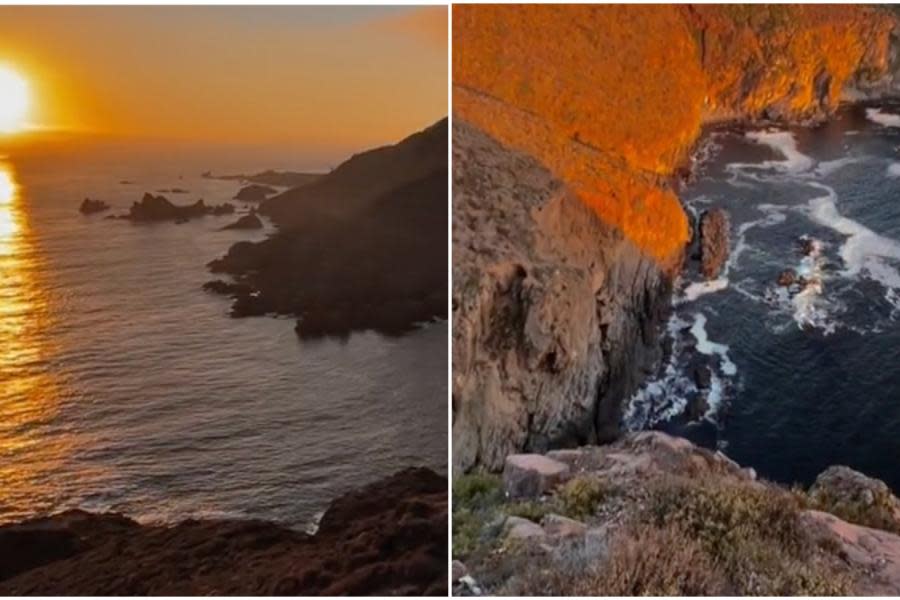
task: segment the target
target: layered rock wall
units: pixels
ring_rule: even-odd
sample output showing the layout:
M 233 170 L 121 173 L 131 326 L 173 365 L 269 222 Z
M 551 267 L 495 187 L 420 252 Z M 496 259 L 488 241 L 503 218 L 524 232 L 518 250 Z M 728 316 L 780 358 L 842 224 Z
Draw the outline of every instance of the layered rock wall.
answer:
M 692 230 L 670 181 L 685 162 L 705 123 L 727 119 L 821 120 L 834 110 L 846 89 L 891 90 L 894 17 L 886 10 L 861 6 L 459 5 L 453 11 L 454 148 L 453 235 L 454 293 L 454 462 L 462 470 L 480 464 L 496 469 L 510 451 L 607 440 L 616 435 L 623 400 L 632 393 L 659 352 L 655 336 Z

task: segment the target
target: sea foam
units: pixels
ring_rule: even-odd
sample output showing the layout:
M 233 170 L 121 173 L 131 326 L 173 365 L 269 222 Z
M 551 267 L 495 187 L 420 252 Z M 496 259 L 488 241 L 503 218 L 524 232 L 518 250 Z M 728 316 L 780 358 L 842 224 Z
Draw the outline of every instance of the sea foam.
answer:
M 758 164 L 742 165 L 752 167 L 773 168 L 791 173 L 798 173 L 810 169 L 814 163 L 813 159 L 799 151 L 793 134 L 786 131 L 753 131 L 746 134 L 747 138 L 759 144 L 765 145 L 777 151 L 785 158 L 781 161 L 769 160 Z
M 690 331 L 696 340 L 696 350 L 702 354 L 710 356 L 714 355 L 718 355 L 721 361 L 721 365 L 722 373 L 729 376 L 734 376 L 737 372 L 737 367 L 730 359 L 728 355 L 729 347 L 723 344 L 712 342 L 709 338 L 705 328 L 707 321 L 706 316 L 702 313 L 696 313 Z
M 886 127 L 891 127 L 900 128 L 900 115 L 890 114 L 892 113 L 886 113 L 880 109 L 874 108 L 866 108 L 866 116 L 869 120 Z

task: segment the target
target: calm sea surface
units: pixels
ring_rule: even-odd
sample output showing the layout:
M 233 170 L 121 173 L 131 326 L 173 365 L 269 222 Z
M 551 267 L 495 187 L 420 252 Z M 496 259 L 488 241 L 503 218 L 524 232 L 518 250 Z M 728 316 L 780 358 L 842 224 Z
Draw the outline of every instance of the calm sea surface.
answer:
M 175 203 L 229 201 L 240 187 L 237 183 L 200 178 L 201 171 L 252 172 L 272 167 L 294 167 L 261 158 L 132 154 L 126 149 L 100 157 L 67 154 L 49 159 L 0 159 L 0 522 L 76 507 L 118 511 L 143 520 L 177 520 L 192 516 L 259 517 L 303 528 L 338 494 L 414 464 L 447 470 L 447 324 L 438 322 L 397 340 L 369 332 L 353 335 L 346 341 L 299 342 L 292 319 L 228 317 L 229 300 L 203 292 L 200 285 L 212 278 L 204 266 L 238 240 L 263 239 L 268 232 L 219 231 L 238 216 L 209 217 L 180 225 L 169 223 L 138 225 L 103 217 L 122 213 L 145 192 L 178 187 L 190 190 L 188 195 L 166 195 Z M 86 195 L 110 203 L 112 211 L 86 217 L 77 208 Z
M 822 127 L 742 132 L 717 131 L 707 138 L 699 179 L 686 193 L 687 208 L 696 214 L 714 206 L 725 208 L 731 217 L 731 255 L 724 274 L 713 282 L 701 282 L 695 268 L 680 281 L 675 299 L 675 313 L 668 327 L 675 349 L 663 373 L 634 397 L 625 422 L 632 428 L 659 427 L 672 430 L 722 450 L 741 464 L 755 467 L 765 478 L 808 484 L 828 465 L 845 464 L 886 481 L 897 492 L 900 488 L 900 106 L 845 108 L 836 120 Z M 699 360 L 713 367 L 706 417 L 687 426 L 677 415 L 698 391 L 693 373 Z M 775 283 L 780 273 L 789 268 L 809 283 L 789 289 Z

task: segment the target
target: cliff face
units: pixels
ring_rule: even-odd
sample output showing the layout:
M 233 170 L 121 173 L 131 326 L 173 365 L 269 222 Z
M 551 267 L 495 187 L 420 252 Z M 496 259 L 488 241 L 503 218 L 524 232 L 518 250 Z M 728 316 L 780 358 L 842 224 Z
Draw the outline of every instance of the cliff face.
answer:
M 835 109 L 845 89 L 890 90 L 893 17 L 882 10 L 857 6 L 718 6 L 462 5 L 453 7 L 454 121 L 465 123 L 454 131 L 454 461 L 462 469 L 481 463 L 493 468 L 512 447 L 528 448 L 614 437 L 622 400 L 632 392 L 657 350 L 655 336 L 671 280 L 680 266 L 691 229 L 671 182 L 706 122 L 727 119 L 821 119 Z
M 581 443 L 615 436 L 621 394 L 636 383 L 637 365 L 651 365 L 656 357 L 654 329 L 668 284 L 655 262 L 637 250 L 636 245 L 582 204 L 572 190 L 533 159 L 505 148 L 471 125 L 455 122 L 453 153 L 453 272 L 454 290 L 453 353 L 454 463 L 465 470 L 479 463 L 499 469 L 506 455 L 518 449 L 544 450 L 556 445 Z

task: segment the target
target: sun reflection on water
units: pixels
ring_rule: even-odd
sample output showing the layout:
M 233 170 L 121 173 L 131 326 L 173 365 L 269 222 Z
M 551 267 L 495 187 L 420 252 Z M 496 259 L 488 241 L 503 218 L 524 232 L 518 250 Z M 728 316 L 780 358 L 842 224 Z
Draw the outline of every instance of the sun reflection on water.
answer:
M 39 280 L 39 262 L 30 229 L 28 213 L 12 166 L 0 161 L 0 521 L 16 518 L 44 505 L 53 485 L 51 473 L 69 452 L 67 436 L 46 437 L 45 431 L 58 411 L 59 391 L 57 383 L 46 368 L 52 357 L 52 349 L 46 333 L 52 330 L 48 301 Z

